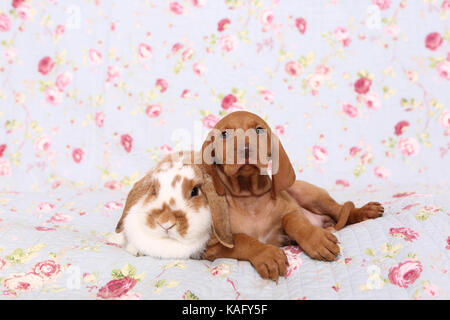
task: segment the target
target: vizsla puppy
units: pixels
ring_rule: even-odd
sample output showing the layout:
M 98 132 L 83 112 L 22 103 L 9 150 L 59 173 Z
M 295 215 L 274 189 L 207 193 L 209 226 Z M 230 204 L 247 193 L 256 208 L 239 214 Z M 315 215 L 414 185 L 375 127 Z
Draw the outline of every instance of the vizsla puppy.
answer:
M 208 136 L 202 147 L 203 163 L 207 166 L 218 194 L 227 198 L 231 229 L 233 234 L 234 248 L 226 247 L 213 238 L 203 256 L 210 261 L 222 257 L 250 261 L 262 277 L 278 281 L 278 276 L 285 276 L 286 272 L 287 259 L 280 246 L 286 245 L 293 239 L 313 259 L 329 261 L 335 260 L 340 251 L 337 239 L 327 226 L 333 226 L 337 231 L 346 225 L 381 216 L 384 209 L 379 203 L 371 202 L 357 209 L 351 201 L 339 204 L 323 189 L 302 181 L 296 181 L 295 172 L 283 147 L 266 122 L 256 115 L 248 112 L 238 111 L 230 114 L 219 121 Z M 271 179 L 269 167 L 270 159 L 272 163 Z

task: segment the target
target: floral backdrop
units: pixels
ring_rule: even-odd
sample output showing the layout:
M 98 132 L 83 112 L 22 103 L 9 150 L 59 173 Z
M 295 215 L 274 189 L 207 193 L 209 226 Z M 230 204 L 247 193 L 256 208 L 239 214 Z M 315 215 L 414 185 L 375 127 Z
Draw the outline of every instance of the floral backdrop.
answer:
M 0 187 L 5 190 L 41 191 L 63 185 L 128 189 L 132 183 L 166 153 L 181 147 L 198 148 L 202 138 L 221 117 L 236 110 L 249 110 L 265 118 L 280 137 L 296 169 L 297 177 L 328 187 L 375 183 L 385 180 L 400 183 L 447 183 L 449 175 L 450 124 L 450 0 L 388 0 L 264 1 L 260 0 L 120 1 L 2 0 L 0 6 Z

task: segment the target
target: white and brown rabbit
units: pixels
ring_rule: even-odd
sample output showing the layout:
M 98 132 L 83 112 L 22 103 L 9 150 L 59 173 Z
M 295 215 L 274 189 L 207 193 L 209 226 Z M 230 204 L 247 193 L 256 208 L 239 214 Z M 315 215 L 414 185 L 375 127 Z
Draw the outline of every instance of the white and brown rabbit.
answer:
M 146 174 L 142 179 L 135 183 L 128 195 L 124 209 L 116 228 L 119 243 L 125 246 L 126 250 L 135 255 L 147 255 L 160 258 L 183 259 L 200 257 L 211 237 L 216 237 L 224 246 L 233 247 L 233 240 L 229 224 L 228 207 L 224 198 L 217 195 L 210 176 L 201 165 L 194 164 L 194 157 L 199 155 L 193 152 L 182 152 L 168 155 Z

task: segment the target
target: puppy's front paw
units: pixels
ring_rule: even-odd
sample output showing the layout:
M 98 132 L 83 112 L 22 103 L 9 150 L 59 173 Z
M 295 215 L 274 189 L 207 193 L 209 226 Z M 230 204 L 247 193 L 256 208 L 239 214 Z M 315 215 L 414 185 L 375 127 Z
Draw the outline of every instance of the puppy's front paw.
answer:
M 263 279 L 270 279 L 276 281 L 278 284 L 278 278 L 281 276 L 285 277 L 287 272 L 288 260 L 285 253 L 281 248 L 271 245 L 264 245 L 263 249 L 253 256 L 249 260 Z
M 370 219 L 374 219 L 379 217 L 383 215 L 384 209 L 384 208 L 380 203 L 376 202 L 370 202 L 359 208 L 355 208 L 351 210 L 348 221 L 348 224 L 352 224 L 364 221 Z
M 336 260 L 340 252 L 340 249 L 338 245 L 338 239 L 328 230 L 318 227 L 314 226 L 307 236 L 302 237 L 302 238 L 298 243 L 305 252 L 308 255 L 312 258 L 318 260 L 328 261 L 332 261 Z

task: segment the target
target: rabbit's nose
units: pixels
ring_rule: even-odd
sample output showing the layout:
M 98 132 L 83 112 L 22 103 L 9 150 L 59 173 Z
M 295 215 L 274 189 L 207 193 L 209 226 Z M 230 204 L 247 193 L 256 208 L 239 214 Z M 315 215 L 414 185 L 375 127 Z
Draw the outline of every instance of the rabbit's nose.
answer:
M 158 225 L 167 232 L 176 225 L 174 224 L 176 223 L 168 222 L 162 223 L 158 222 L 157 223 Z

